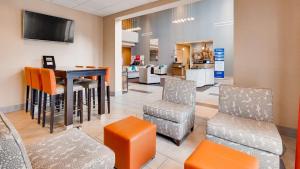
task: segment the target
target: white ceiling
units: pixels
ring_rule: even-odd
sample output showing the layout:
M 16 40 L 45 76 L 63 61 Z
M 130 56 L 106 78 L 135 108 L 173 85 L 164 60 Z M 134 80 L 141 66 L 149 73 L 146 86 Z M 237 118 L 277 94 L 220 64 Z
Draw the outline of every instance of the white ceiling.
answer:
M 100 16 L 104 16 L 116 13 L 132 8 L 142 5 L 152 2 L 156 1 L 158 0 L 43 0 L 46 1 L 51 2 L 60 5 L 70 8 L 82 11 Z

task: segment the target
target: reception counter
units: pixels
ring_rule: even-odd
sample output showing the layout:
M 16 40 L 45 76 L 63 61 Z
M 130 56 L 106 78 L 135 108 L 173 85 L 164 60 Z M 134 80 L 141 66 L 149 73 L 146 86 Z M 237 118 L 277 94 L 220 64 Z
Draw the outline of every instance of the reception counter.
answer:
M 203 67 L 199 68 L 191 69 L 187 69 L 186 72 L 186 80 L 192 80 L 197 82 L 197 87 L 201 87 L 207 85 L 214 85 L 214 66 L 207 66 L 203 65 Z

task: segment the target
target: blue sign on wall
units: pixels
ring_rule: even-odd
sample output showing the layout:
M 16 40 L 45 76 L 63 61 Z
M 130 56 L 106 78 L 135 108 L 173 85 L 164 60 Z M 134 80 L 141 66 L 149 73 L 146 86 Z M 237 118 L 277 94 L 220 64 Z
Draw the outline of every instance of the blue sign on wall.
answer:
M 214 77 L 217 78 L 224 78 L 225 74 L 224 73 L 224 48 L 216 48 L 214 49 L 215 61 L 215 68 Z

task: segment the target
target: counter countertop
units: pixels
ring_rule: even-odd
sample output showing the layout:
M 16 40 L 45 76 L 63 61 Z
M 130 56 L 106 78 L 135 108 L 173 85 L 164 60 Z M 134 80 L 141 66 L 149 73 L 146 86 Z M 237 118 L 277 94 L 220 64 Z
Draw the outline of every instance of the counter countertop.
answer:
M 201 64 L 193 65 L 193 67 L 189 69 L 210 69 L 214 68 L 214 65 L 216 65 L 211 63 L 209 64 Z

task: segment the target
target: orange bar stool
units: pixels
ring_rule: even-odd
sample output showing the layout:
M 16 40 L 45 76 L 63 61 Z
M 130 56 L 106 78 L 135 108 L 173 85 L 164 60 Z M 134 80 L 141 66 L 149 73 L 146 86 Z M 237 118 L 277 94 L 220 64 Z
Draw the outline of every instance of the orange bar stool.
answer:
M 55 106 L 56 100 L 56 96 L 60 95 L 64 93 L 64 86 L 62 85 L 56 84 L 56 80 L 54 72 L 52 69 L 43 69 L 45 68 L 41 69 L 41 78 L 43 87 L 44 97 L 43 117 L 43 119 L 42 124 L 44 128 L 45 126 L 46 113 L 46 109 L 47 95 L 51 96 L 50 97 L 50 133 L 53 133 L 54 121 L 54 115 L 56 110 Z M 79 96 L 78 98 L 80 110 L 80 123 L 84 122 L 83 121 L 83 104 L 82 99 L 83 101 L 82 92 L 83 88 L 82 87 L 78 85 L 74 85 L 73 90 L 73 91 L 77 91 Z
M 254 157 L 247 154 L 230 148 L 223 145 L 217 144 L 213 142 L 208 140 L 205 140 L 200 143 L 196 149 L 188 158 L 185 162 L 184 165 L 184 169 L 259 169 L 259 164 L 258 160 Z
M 88 110 L 88 121 L 90 121 L 91 116 L 91 112 L 92 104 L 91 106 L 92 99 L 91 99 L 93 96 L 93 108 L 95 108 L 96 102 L 96 90 L 98 87 L 98 77 L 96 76 L 88 76 L 90 77 L 86 77 L 85 80 L 80 82 L 79 84 L 83 86 L 86 90 L 87 88 L 86 94 Z M 107 97 L 108 113 L 110 113 L 110 93 L 109 82 L 110 76 L 109 67 L 98 67 L 100 68 L 104 68 L 106 69 L 105 82 L 106 87 Z M 86 66 L 86 68 L 98 68 L 95 66 Z
M 41 73 L 41 69 L 39 68 L 32 68 L 30 69 L 31 81 L 32 92 L 31 103 L 31 116 L 33 120 L 34 118 L 34 108 L 36 96 L 36 93 L 38 93 L 38 100 L 37 98 L 38 104 L 38 123 L 40 123 L 41 108 L 42 104 L 42 89 Z
M 26 103 L 25 108 L 26 106 L 25 111 L 28 112 L 29 106 L 30 95 L 31 83 L 31 78 L 30 69 L 32 68 L 28 67 L 24 67 L 25 78 L 26 88 L 26 101 L 25 105 Z
M 91 89 L 90 87 L 91 91 L 89 92 L 91 92 L 89 95 L 88 93 L 88 97 L 92 97 L 91 96 L 92 93 L 93 100 L 93 108 L 95 108 L 96 104 L 96 89 L 98 86 L 98 82 L 97 84 L 98 77 L 96 76 L 90 76 L 86 77 L 86 79 L 90 79 L 92 82 L 89 83 L 95 83 L 90 85 Z M 86 66 L 86 68 L 96 68 L 96 66 Z

